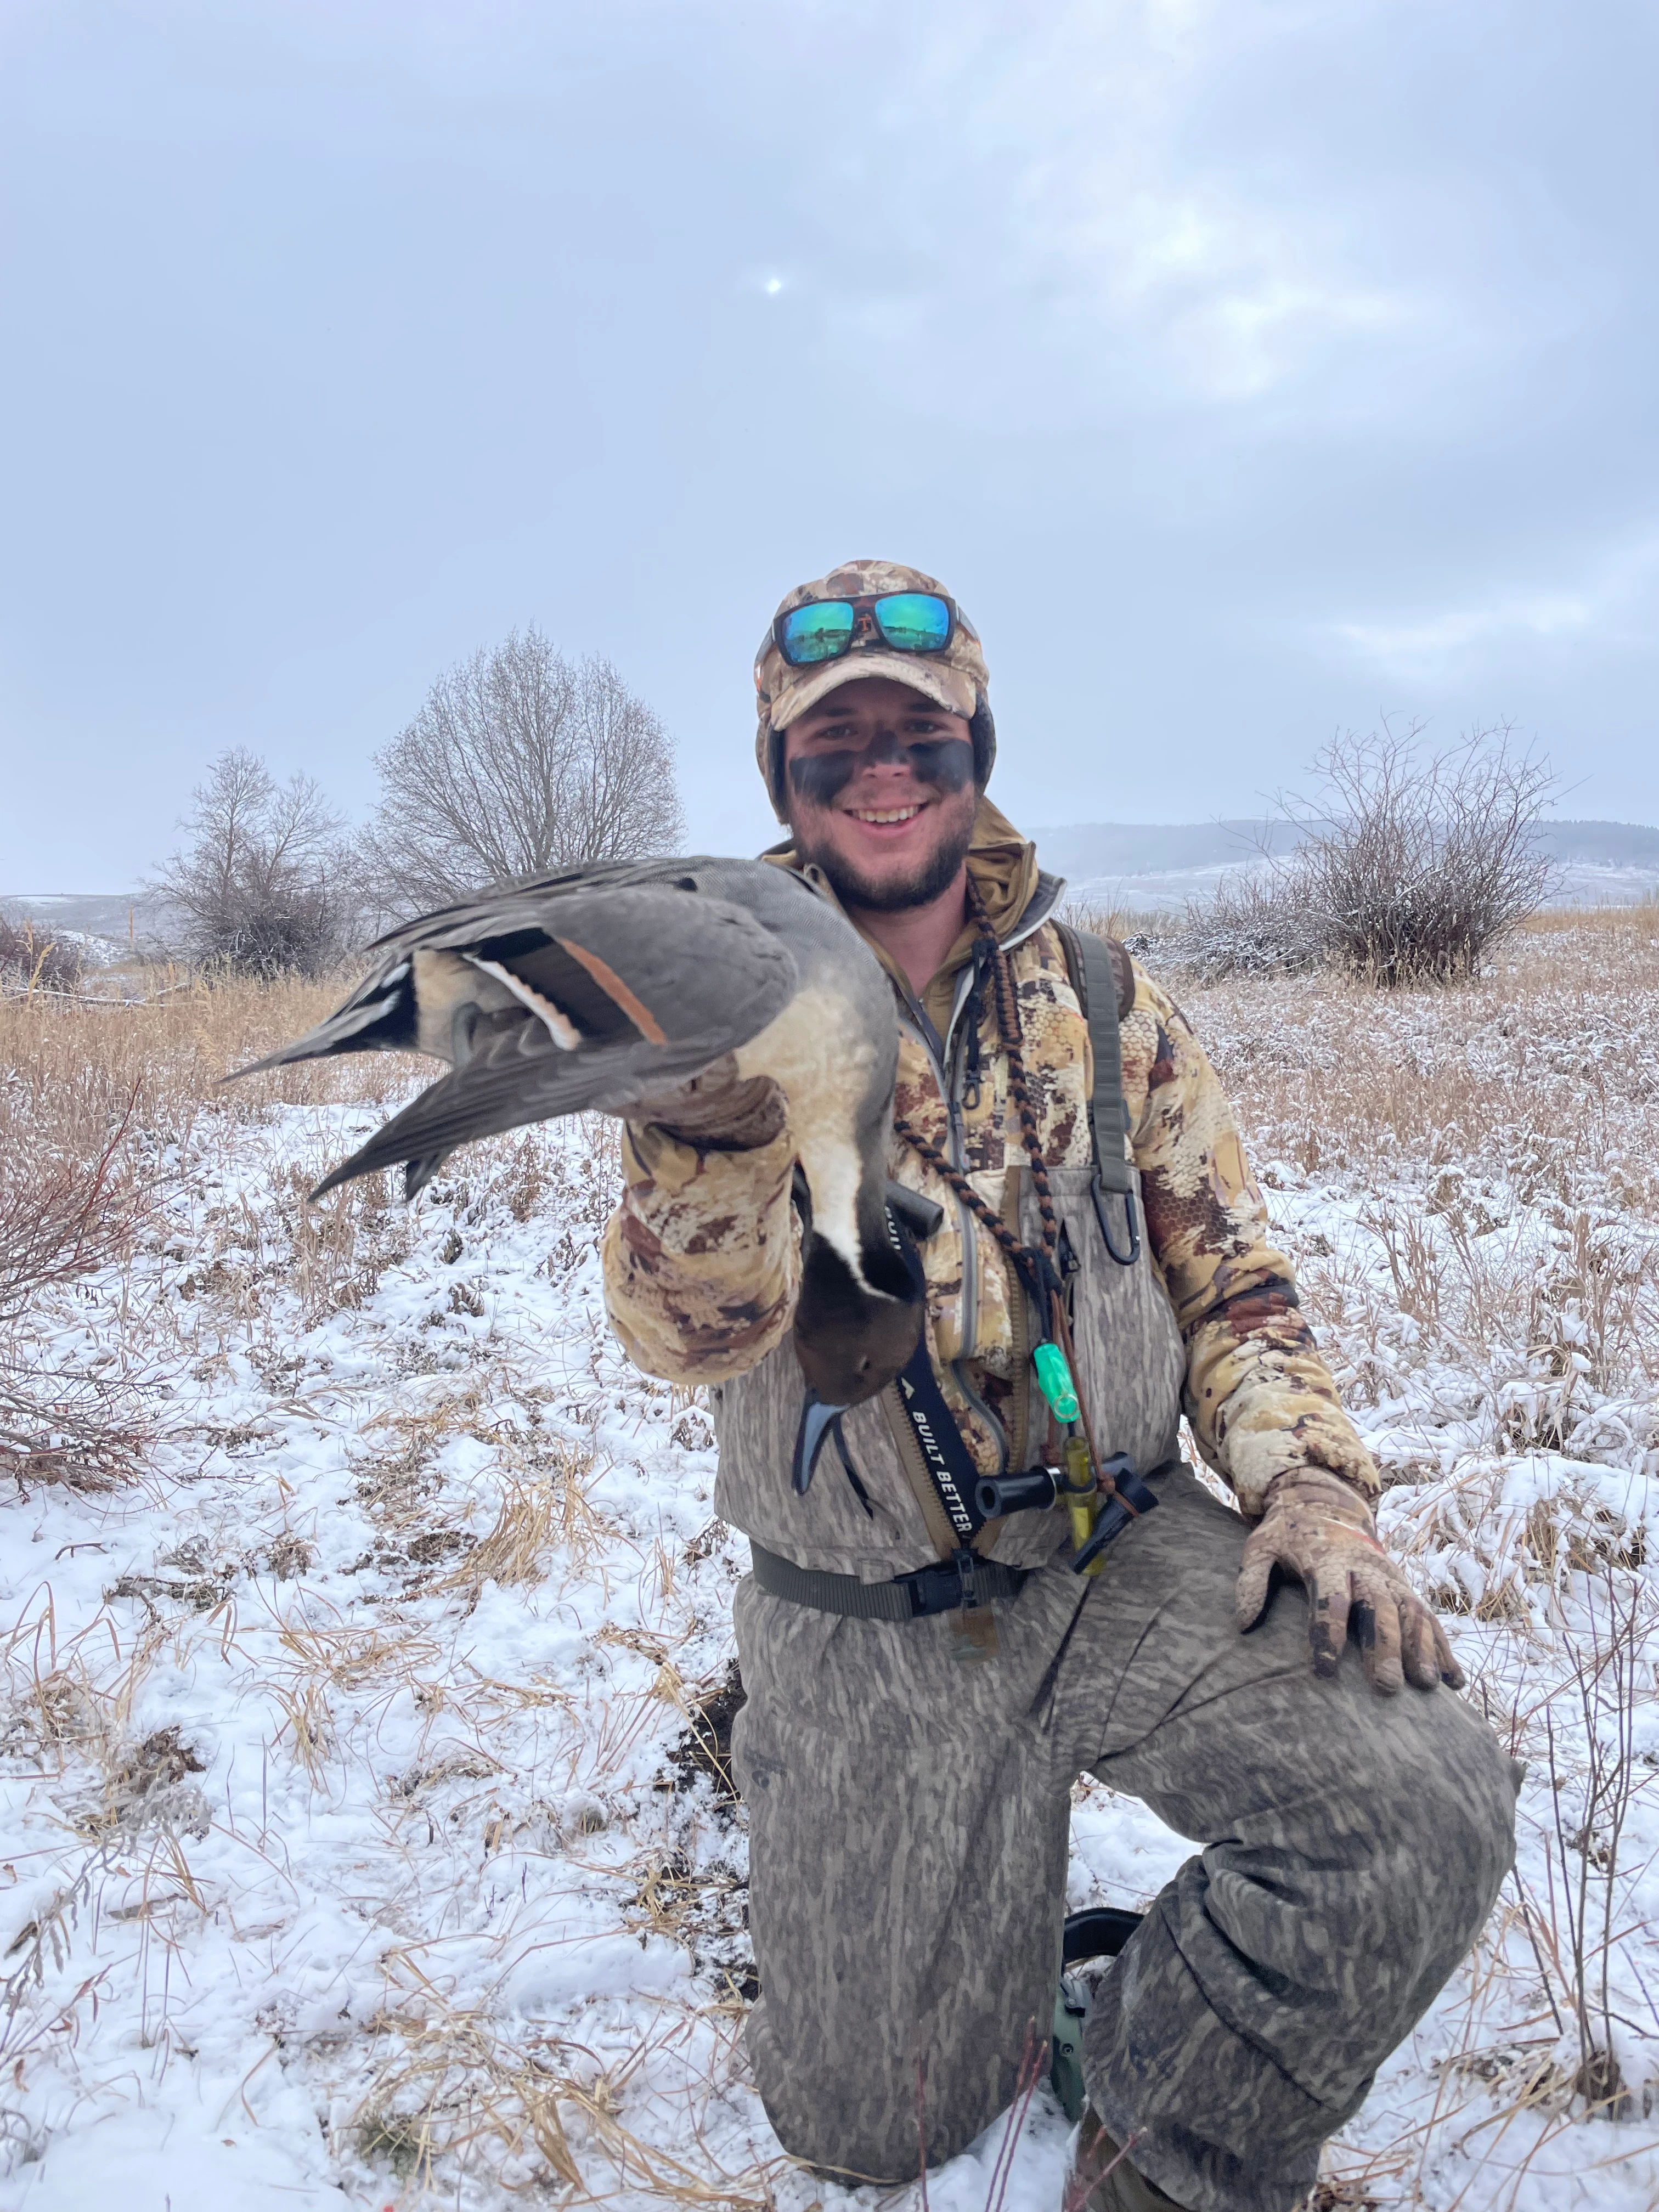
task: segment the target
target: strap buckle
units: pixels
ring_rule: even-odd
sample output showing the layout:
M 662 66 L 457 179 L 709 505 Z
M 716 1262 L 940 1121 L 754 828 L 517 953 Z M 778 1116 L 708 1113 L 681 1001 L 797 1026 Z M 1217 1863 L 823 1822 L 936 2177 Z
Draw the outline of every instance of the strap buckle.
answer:
M 969 1548 L 958 1548 L 949 1559 L 893 1579 L 908 1592 L 914 1619 L 958 1609 L 969 1610 L 988 1601 L 988 1594 L 981 1594 L 980 1574 L 987 1564 Z

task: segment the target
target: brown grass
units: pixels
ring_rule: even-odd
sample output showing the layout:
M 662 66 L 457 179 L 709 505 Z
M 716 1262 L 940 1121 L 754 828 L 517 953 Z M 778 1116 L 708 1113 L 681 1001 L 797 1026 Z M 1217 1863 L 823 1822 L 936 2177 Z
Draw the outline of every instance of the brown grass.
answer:
M 1528 933 L 1547 934 L 1582 929 L 1606 929 L 1622 934 L 1659 936 L 1659 897 L 1650 896 L 1632 902 L 1611 902 L 1583 908 L 1552 908 L 1540 909 L 1520 926 Z
M 180 981 L 170 969 L 141 973 L 137 1002 L 36 993 L 0 999 L 0 1463 L 23 1480 L 96 1486 L 133 1474 L 155 1436 L 155 1421 L 141 1386 L 161 1378 L 133 1374 L 114 1359 L 96 1373 L 61 1368 L 48 1348 L 57 1292 L 95 1270 L 165 1246 L 163 1212 L 185 1161 L 210 1133 L 232 1134 L 268 1116 L 275 1103 L 390 1103 L 406 1090 L 417 1062 L 381 1054 L 307 1063 L 225 1087 L 220 1079 L 309 1026 L 340 997 L 343 982 Z M 374 1178 L 325 1209 L 307 1211 L 297 1176 L 290 1194 L 295 1249 L 267 1261 L 290 1272 L 308 1320 L 362 1300 L 398 1244 L 386 1230 L 385 1178 Z M 240 1223 L 222 1218 L 201 1274 L 179 1285 L 183 1299 L 243 1277 L 250 1302 L 258 1294 L 258 1232 L 251 1266 Z
M 1059 917 L 1076 928 L 1121 941 L 1133 936 L 1154 935 L 1170 929 L 1173 917 L 1164 911 L 1152 909 L 1139 909 L 1112 901 L 1103 901 L 1084 897 L 1064 899 L 1057 911 Z
M 140 1125 L 166 1141 L 179 1141 L 203 1112 L 243 1121 L 260 1119 L 272 1103 L 319 1104 L 349 1100 L 384 1104 L 405 1087 L 417 1064 L 398 1056 L 375 1054 L 301 1063 L 219 1091 L 220 1079 L 311 1026 L 343 997 L 349 978 L 321 981 L 178 981 L 173 970 L 149 970 L 143 975 L 147 995 L 137 1003 L 33 995 L 0 1000 L 0 1061 L 9 1077 L 0 1093 L 0 1139 L 49 1139 L 90 1153 L 131 1097 L 137 1100 Z
M 581 1570 L 593 1553 L 602 1526 L 588 1498 L 586 1480 L 592 1474 L 592 1453 L 562 1442 L 555 1449 L 552 1468 L 508 1480 L 494 1523 L 455 1569 L 431 1585 L 434 1591 L 463 1593 L 475 1605 L 489 1581 L 506 1587 L 541 1580 L 544 1556 L 556 1545 L 563 1550 L 571 1571 Z
M 1257 1156 L 1282 1152 L 1306 1175 L 1396 1165 L 1430 1185 L 1443 1170 L 1503 1174 L 1522 1201 L 1582 1206 L 1593 1197 L 1659 1218 L 1659 1092 L 1652 1080 L 1651 1040 L 1659 1011 L 1659 935 L 1637 921 L 1598 918 L 1592 925 L 1537 930 L 1487 979 L 1448 989 L 1386 995 L 1330 975 L 1224 985 L 1185 994 L 1185 1006 L 1255 1137 Z

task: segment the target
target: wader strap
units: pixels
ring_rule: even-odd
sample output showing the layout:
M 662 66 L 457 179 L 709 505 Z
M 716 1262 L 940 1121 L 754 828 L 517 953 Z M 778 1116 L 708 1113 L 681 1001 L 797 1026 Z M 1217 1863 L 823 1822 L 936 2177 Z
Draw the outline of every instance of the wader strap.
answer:
M 1087 1022 L 1093 1062 L 1093 1081 L 1087 1108 L 1096 1173 L 1103 1188 L 1121 1196 L 1133 1189 L 1127 1156 L 1127 1116 L 1122 1082 L 1118 981 L 1109 949 L 1101 938 L 1064 924 L 1055 924 L 1067 957 L 1070 976 Z
M 885 1582 L 866 1583 L 853 1576 L 803 1569 L 751 1540 L 752 1568 L 756 1582 L 767 1594 L 810 1608 L 848 1618 L 902 1621 L 982 1606 L 994 1600 L 1013 1597 L 1024 1585 L 1029 1571 L 985 1560 L 964 1548 L 950 1559 Z
M 967 1546 L 985 1523 L 974 1496 L 980 1474 L 939 1383 L 930 1360 L 925 1328 L 912 1357 L 896 1381 L 894 1395 L 918 1446 L 927 1479 L 949 1524 L 955 1546 Z

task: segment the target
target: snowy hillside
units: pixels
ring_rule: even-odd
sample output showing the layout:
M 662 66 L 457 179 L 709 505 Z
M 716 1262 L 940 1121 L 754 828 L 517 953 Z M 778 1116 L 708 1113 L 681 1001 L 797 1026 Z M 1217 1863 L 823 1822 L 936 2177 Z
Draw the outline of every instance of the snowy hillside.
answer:
M 1225 877 L 1261 870 L 1263 849 L 1283 855 L 1297 842 L 1295 825 L 1261 819 L 1175 825 L 1089 824 L 1033 831 L 1044 866 L 1066 878 L 1073 896 L 1091 903 L 1140 913 L 1179 912 L 1210 898 Z M 1659 829 L 1614 822 L 1563 821 L 1539 823 L 1536 841 L 1556 865 L 1556 885 L 1551 898 L 1564 905 L 1583 907 L 1659 897 Z
M 702 1407 L 630 1370 L 605 1330 L 594 1245 L 615 1190 L 614 1138 L 601 1120 L 498 1141 L 460 1159 L 411 1212 L 362 1184 L 307 1214 L 301 1194 L 402 1095 L 400 1063 L 295 1072 L 268 1089 L 214 1092 L 210 1078 L 302 1014 L 223 994 L 155 1008 L 9 1009 L 10 1140 L 52 1142 L 69 1071 L 109 1060 L 112 1098 L 132 1079 L 161 1205 L 131 1253 L 36 1307 L 33 1340 L 55 1360 L 124 1383 L 150 1430 L 135 1483 L 77 1488 L 46 1466 L 7 1480 L 0 1558 L 0 1935 L 7 1984 L 0 2206 L 24 2212 L 216 2212 L 554 2203 L 890 2207 L 906 2197 L 837 2190 L 784 2160 L 746 2078 L 738 2036 L 753 1975 L 744 1923 L 744 1827 L 721 1765 L 731 1706 L 729 1601 L 746 1547 L 712 1517 L 713 1437 Z M 1329 983 L 1238 984 L 1199 995 L 1190 1009 L 1243 1107 L 1270 1201 L 1357 1413 L 1393 1478 L 1383 1520 L 1446 1617 L 1477 1701 L 1529 1764 L 1520 1868 L 1481 1946 L 1332 2152 L 1322 2205 L 1426 2205 L 1442 2212 L 1638 2212 L 1659 2198 L 1659 1954 L 1654 1656 L 1659 942 L 1612 926 L 1533 938 L 1480 989 L 1385 1000 Z M 1139 1807 L 1089 1784 L 1077 1791 L 1071 1902 L 1145 1903 L 1188 1849 Z M 1067 2131 L 1040 2094 L 997 2179 L 1005 2129 L 927 2183 L 932 2212 L 1055 2212 Z M 1618 2073 L 1583 2062 L 1610 2033 Z

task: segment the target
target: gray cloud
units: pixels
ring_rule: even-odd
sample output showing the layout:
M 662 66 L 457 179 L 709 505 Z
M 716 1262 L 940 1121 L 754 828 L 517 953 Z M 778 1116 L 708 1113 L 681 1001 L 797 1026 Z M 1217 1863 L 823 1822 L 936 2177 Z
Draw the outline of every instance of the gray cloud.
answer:
M 152 861 L 208 755 L 234 741 L 313 771 L 353 806 L 370 793 L 369 758 L 450 659 L 532 617 L 567 648 L 609 653 L 678 731 L 698 839 L 741 850 L 769 834 L 749 763 L 750 653 L 781 588 L 852 552 L 893 550 L 945 575 L 987 635 L 1003 744 L 998 795 L 1027 820 L 1249 813 L 1335 726 L 1418 713 L 1439 733 L 1510 715 L 1579 783 L 1572 811 L 1655 819 L 1655 599 L 1653 16 L 1640 5 L 1200 4 L 878 7 L 872 1 L 535 6 L 93 5 L 14 8 L 0 33 L 6 421 L 15 426 L 0 611 L 0 702 L 15 757 L 0 871 L 26 888 L 118 884 Z

